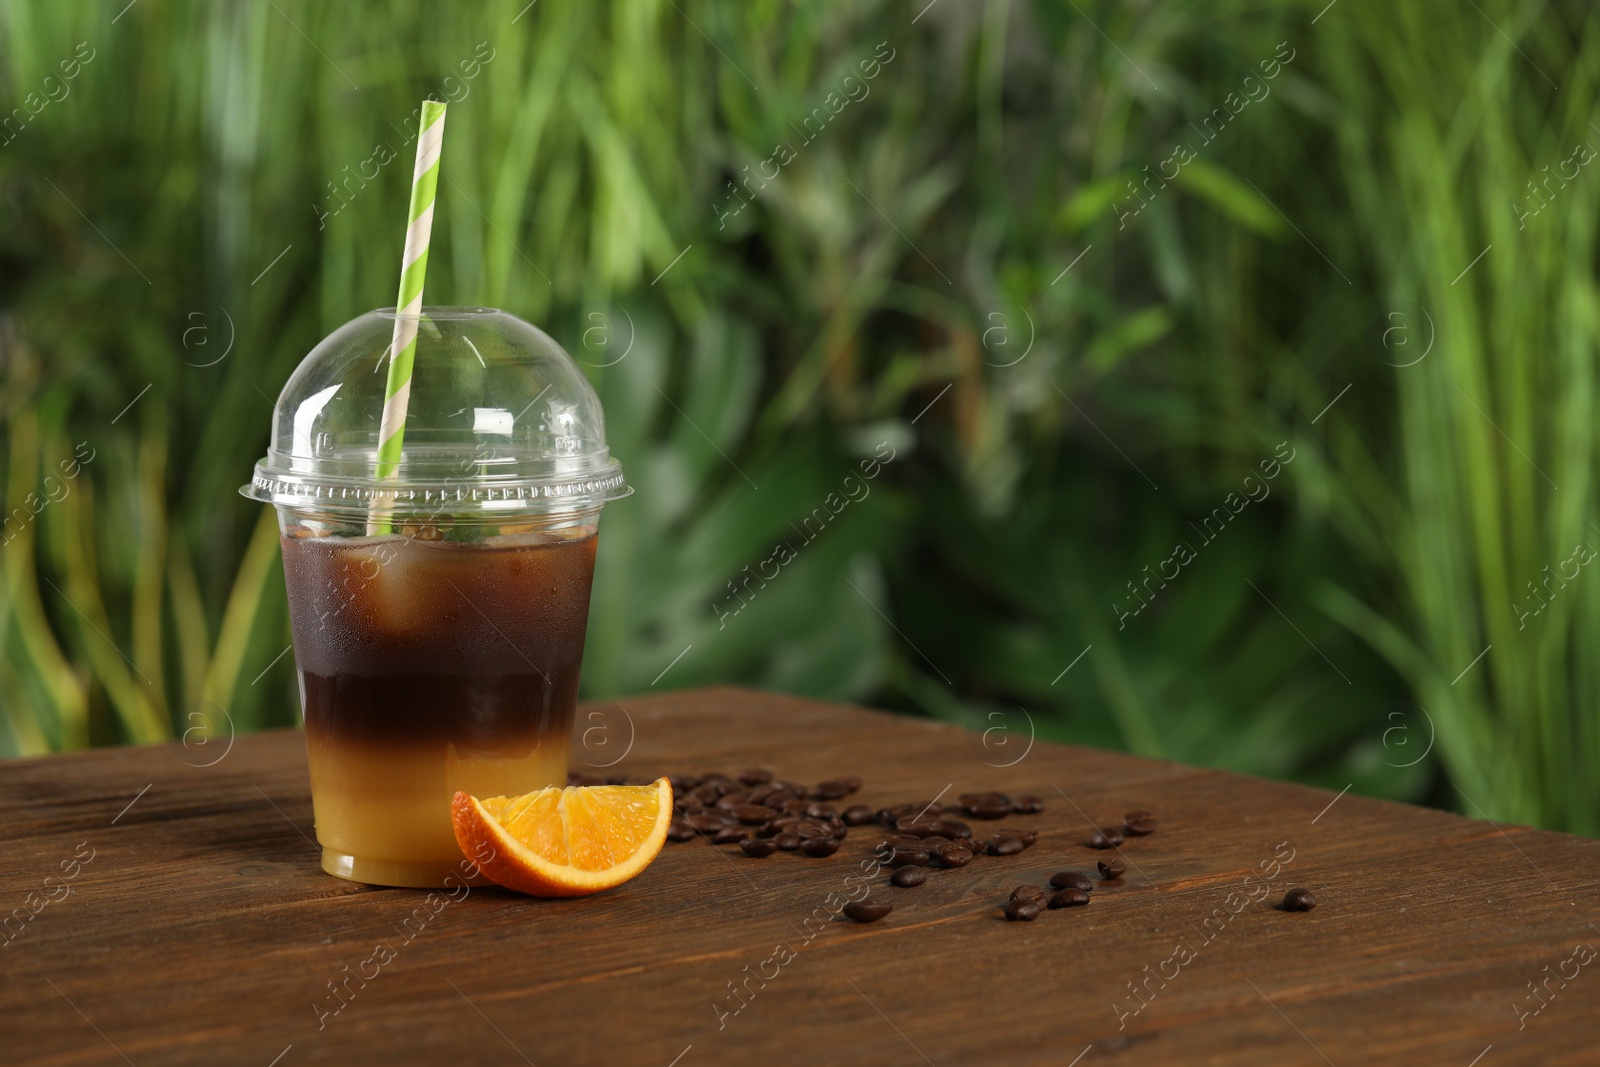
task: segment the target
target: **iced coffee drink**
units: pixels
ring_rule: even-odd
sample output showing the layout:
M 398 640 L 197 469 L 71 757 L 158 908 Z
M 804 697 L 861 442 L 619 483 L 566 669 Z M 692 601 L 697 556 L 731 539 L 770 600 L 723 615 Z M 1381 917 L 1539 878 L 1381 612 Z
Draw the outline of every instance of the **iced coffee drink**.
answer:
M 315 523 L 296 523 L 284 534 L 282 548 L 302 694 L 317 832 L 329 872 L 366 882 L 399 884 L 442 878 L 461 859 L 448 816 L 448 802 L 458 789 L 480 796 L 510 795 L 564 783 L 596 547 L 594 526 L 489 536 L 479 544 L 404 537 L 318 537 Z
M 327 872 L 376 885 L 436 886 L 458 871 L 462 856 L 451 827 L 449 802 L 457 789 L 479 796 L 515 795 L 564 782 L 603 504 L 629 492 L 606 448 L 599 400 L 571 359 L 553 341 L 522 320 L 490 309 L 427 309 L 421 318 L 404 453 L 396 477 L 375 475 L 376 429 L 383 379 L 371 369 L 383 358 L 395 312 L 373 312 L 335 332 L 302 363 L 279 399 L 272 446 L 245 494 L 276 504 L 308 752 L 316 833 Z

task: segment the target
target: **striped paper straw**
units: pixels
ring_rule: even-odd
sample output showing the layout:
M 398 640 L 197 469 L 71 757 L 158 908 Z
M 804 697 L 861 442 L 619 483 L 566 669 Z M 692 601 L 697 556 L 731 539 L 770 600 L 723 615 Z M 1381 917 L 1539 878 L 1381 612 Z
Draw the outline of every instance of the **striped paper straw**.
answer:
M 397 300 L 377 460 L 377 473 L 380 480 L 394 478 L 401 456 L 427 262 L 447 104 L 426 99 L 422 105 L 400 285 Z M 369 534 L 388 532 L 387 507 L 379 505 L 368 525 Z

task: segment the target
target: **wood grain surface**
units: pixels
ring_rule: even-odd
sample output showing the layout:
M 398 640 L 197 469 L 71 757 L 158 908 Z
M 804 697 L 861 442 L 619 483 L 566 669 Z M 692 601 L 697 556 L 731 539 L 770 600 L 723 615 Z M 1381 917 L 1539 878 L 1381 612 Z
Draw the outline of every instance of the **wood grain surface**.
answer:
M 1017 857 L 981 857 L 963 870 L 933 870 L 925 886 L 899 890 L 877 874 L 870 893 L 897 906 L 873 926 L 829 915 L 860 883 L 846 882 L 882 835 L 860 827 L 829 860 L 782 854 L 761 861 L 698 841 L 672 845 L 634 882 L 587 899 L 542 902 L 488 887 L 442 903 L 419 890 L 366 888 L 318 870 L 303 739 L 292 730 L 189 745 L 104 750 L 0 765 L 0 915 L 11 915 L 0 952 L 0 1062 L 36 1064 L 590 1064 L 694 1067 L 699 1064 L 1442 1064 L 1460 1067 L 1600 1063 L 1600 842 L 1108 752 L 1029 742 L 1022 722 L 1003 738 L 879 713 L 732 688 L 586 706 L 576 731 L 574 768 L 625 757 L 605 773 L 732 772 L 758 765 L 805 783 L 852 772 L 866 779 L 859 799 L 874 806 L 990 789 L 1041 796 L 1045 812 L 976 826 L 1037 828 L 1039 843 Z M 1118 884 L 1097 884 L 1091 905 L 1007 923 L 999 910 L 1013 887 L 1107 857 L 1084 846 L 1090 828 L 1138 807 L 1158 814 L 1160 830 L 1122 846 L 1130 870 Z M 1300 915 L 1275 906 L 1291 886 L 1312 888 L 1321 905 Z

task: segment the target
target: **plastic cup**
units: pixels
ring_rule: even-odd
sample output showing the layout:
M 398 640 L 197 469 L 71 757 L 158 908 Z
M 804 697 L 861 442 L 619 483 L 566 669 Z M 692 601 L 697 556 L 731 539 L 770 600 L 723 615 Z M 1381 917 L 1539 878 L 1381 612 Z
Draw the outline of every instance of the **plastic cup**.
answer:
M 367 313 L 335 331 L 302 360 L 275 406 L 270 449 L 242 494 L 277 507 L 322 867 L 331 874 L 376 885 L 435 887 L 464 870 L 450 822 L 450 800 L 457 789 L 483 796 L 518 794 L 565 782 L 601 509 L 631 491 L 607 448 L 599 399 L 570 356 L 543 332 L 515 316 L 493 309 L 439 307 L 421 313 L 403 451 L 395 477 L 379 480 L 376 462 L 393 308 Z

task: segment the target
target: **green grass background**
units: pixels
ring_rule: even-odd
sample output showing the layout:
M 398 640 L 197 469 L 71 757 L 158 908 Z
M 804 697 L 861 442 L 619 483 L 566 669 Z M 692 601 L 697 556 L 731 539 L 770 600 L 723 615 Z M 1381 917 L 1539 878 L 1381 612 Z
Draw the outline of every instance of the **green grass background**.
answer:
M 1595 93 L 1600 27 L 1580 3 L 1188 0 L 851 3 L 249 3 L 0 5 L 0 215 L 0 471 L 10 523 L 0 550 L 0 754 L 26 755 L 294 723 L 297 696 L 271 516 L 234 493 L 264 450 L 272 397 L 316 340 L 358 313 L 393 301 L 410 170 L 403 123 L 426 94 L 452 100 L 427 291 L 429 302 L 499 305 L 543 325 L 587 366 L 637 495 L 606 513 L 584 678 L 593 698 L 729 681 L 867 702 L 992 730 L 1115 747 L 1591 834 L 1599 831 L 1600 578 L 1575 560 L 1600 540 L 1594 483 L 1597 193 Z M 895 459 L 747 604 L 729 591 L 883 443 Z

